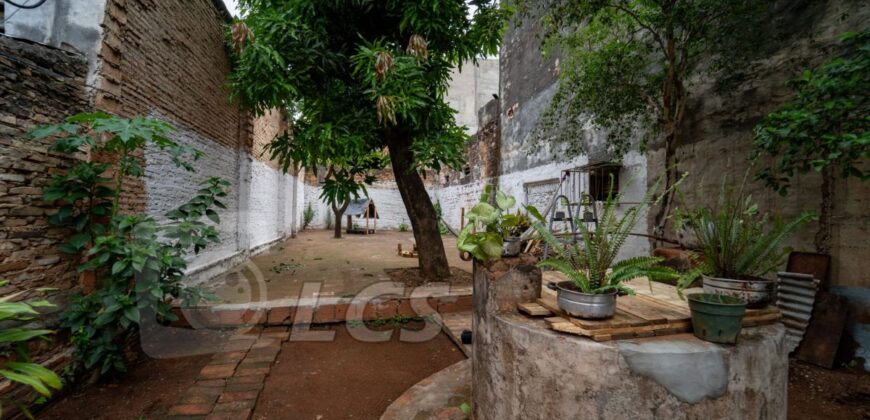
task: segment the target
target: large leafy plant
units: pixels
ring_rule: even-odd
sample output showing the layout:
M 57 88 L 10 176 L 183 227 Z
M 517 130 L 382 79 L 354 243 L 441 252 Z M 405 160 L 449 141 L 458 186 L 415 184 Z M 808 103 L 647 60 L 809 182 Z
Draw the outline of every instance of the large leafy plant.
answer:
M 125 370 L 124 351 L 142 319 L 142 313 L 168 322 L 177 318 L 170 310 L 174 300 L 181 300 L 183 304 L 195 303 L 209 296 L 204 290 L 182 286 L 183 275 L 187 265 L 184 257 L 190 253 L 196 253 L 220 239 L 215 225 L 221 222 L 216 208 L 226 208 L 220 199 L 226 196 L 228 182 L 215 177 L 204 180 L 195 196 L 167 214 L 162 222 L 143 214 L 123 214 L 120 203 L 126 180 L 142 176 L 144 149 L 149 145 L 168 152 L 176 165 L 188 171 L 193 172 L 192 160 L 199 158 L 200 152 L 169 139 L 173 127 L 162 121 L 146 118 L 125 119 L 103 113 L 73 115 L 62 124 L 37 127 L 28 134 L 33 139 L 52 138 L 51 151 L 74 154 L 87 147 L 95 156 L 112 157 L 111 163 L 80 162 L 63 175 L 56 175 L 44 189 L 44 201 L 58 203 L 58 211 L 48 220 L 54 225 L 70 227 L 74 234 L 59 247 L 63 251 L 80 255 L 82 260 L 76 270 L 93 274 L 98 287 L 91 294 L 75 296 L 63 316 L 63 325 L 69 329 L 75 349 L 74 372 L 96 369 L 102 374 Z
M 773 158 L 773 164 L 765 167 L 757 174 L 767 185 L 785 196 L 795 175 L 814 171 L 823 175 L 820 191 L 820 222 L 815 242 L 816 250 L 823 253 L 830 252 L 832 205 L 834 201 L 834 178 L 855 177 L 863 181 L 870 179 L 870 170 L 865 163 L 870 157 L 870 30 L 857 33 L 849 33 L 842 37 L 843 50 L 840 55 L 815 69 L 805 71 L 798 77 L 787 83 L 798 95 L 778 110 L 768 115 L 755 129 L 753 159 L 765 155 Z
M 679 287 L 684 288 L 701 274 L 732 279 L 759 279 L 782 265 L 791 249 L 783 246 L 783 242 L 799 228 L 816 217 L 812 212 L 806 212 L 788 222 L 779 217 L 772 217 L 765 213 L 760 213 L 757 206 L 745 189 L 746 175 L 736 189 L 729 176 L 723 176 L 719 194 L 715 205 L 711 207 L 704 206 L 676 208 L 675 223 L 678 228 L 691 234 L 698 250 L 694 256 L 696 268 L 682 278 Z
M 619 253 L 639 221 L 657 201 L 656 194 L 661 187 L 662 182 L 660 178 L 647 192 L 640 203 L 629 208 L 620 216 L 618 209 L 623 194 L 610 194 L 603 203 L 598 221 L 590 227 L 585 222 L 577 225 L 579 241 L 570 240 L 566 241 L 560 240 L 539 220 L 533 220 L 532 225 L 551 250 L 555 253 L 555 257 L 546 259 L 538 263 L 538 267 L 554 269 L 565 275 L 581 293 L 602 294 L 617 292 L 634 294 L 633 290 L 627 287 L 623 283 L 637 278 L 660 279 L 676 279 L 680 274 L 670 268 L 658 265 L 664 260 L 660 257 L 642 256 L 617 260 Z
M 469 221 L 463 228 L 458 237 L 457 246 L 459 250 L 470 253 L 474 258 L 485 262 L 500 259 L 505 238 L 511 236 L 511 230 L 519 224 L 521 218 L 517 215 L 509 212 L 516 204 L 515 198 L 497 190 L 494 197 L 496 206 L 489 203 L 492 196 L 492 185 L 487 185 L 484 189 L 479 202 L 468 212 L 467 216 Z
M 59 376 L 52 371 L 37 363 L 32 362 L 29 356 L 27 344 L 32 340 L 39 339 L 47 339 L 54 331 L 41 328 L 34 328 L 30 323 L 40 315 L 36 308 L 49 308 L 55 306 L 46 300 L 24 301 L 19 300 L 26 291 L 21 291 L 13 294 L 0 297 L 0 322 L 4 326 L 0 331 L 0 351 L 6 362 L 0 364 L 0 377 L 23 384 L 31 388 L 40 395 L 39 402 L 45 398 L 50 397 L 54 390 L 60 390 L 62 386 Z M 21 402 L 15 402 L 28 418 L 33 418 L 26 407 Z M 7 285 L 7 280 L 1 280 L 0 287 Z M 0 407 L 0 418 L 4 412 Z

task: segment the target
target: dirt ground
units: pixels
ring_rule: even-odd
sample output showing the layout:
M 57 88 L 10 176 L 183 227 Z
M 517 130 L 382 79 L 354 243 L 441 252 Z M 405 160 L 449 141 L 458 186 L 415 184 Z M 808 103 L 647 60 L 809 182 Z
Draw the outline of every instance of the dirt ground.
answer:
M 385 271 L 389 276 L 392 281 L 402 283 L 410 287 L 415 287 L 425 285 L 427 281 L 421 274 L 419 268 L 415 267 L 413 268 L 402 268 L 386 269 Z M 455 267 L 451 267 L 451 276 L 448 280 L 451 286 L 471 286 L 473 282 L 472 274 L 464 270 Z
M 344 235 L 342 239 L 333 239 L 331 230 L 309 230 L 301 232 L 296 238 L 289 239 L 252 258 L 247 262 L 225 274 L 214 278 L 207 284 L 217 295 L 222 303 L 241 303 L 271 301 L 298 298 L 303 284 L 307 282 L 321 282 L 319 296 L 351 297 L 370 284 L 381 281 L 392 281 L 385 269 L 416 267 L 418 263 L 416 258 L 407 258 L 397 255 L 397 245 L 401 244 L 403 250 L 411 250 L 415 241 L 411 232 L 382 231 L 372 235 Z M 449 235 L 442 237 L 450 265 L 470 273 L 472 269 L 470 262 L 462 261 L 456 249 L 455 238 Z
M 389 404 L 417 382 L 465 358 L 460 350 L 442 333 L 434 339 L 419 343 L 399 342 L 397 331 L 389 342 L 367 343 L 354 340 L 343 325 L 335 328 L 336 336 L 334 342 L 289 342 L 285 344 L 265 384 L 254 413 L 253 419 L 378 419 Z
M 391 341 L 382 343 L 366 343 L 354 340 L 342 325 L 335 326 L 336 338 L 333 342 L 286 342 L 259 398 L 253 419 L 377 419 L 390 403 L 411 386 L 435 372 L 463 359 L 462 354 L 444 334 L 424 343 L 401 343 L 395 334 Z M 193 382 L 202 367 L 209 362 L 210 355 L 145 361 L 130 367 L 130 373 L 117 382 L 96 384 L 75 395 L 68 394 L 35 413 L 37 419 L 165 419 L 166 410 Z M 870 374 L 845 369 L 831 371 L 793 360 L 790 364 L 788 418 L 796 420 L 870 420 Z
M 166 411 L 194 382 L 203 366 L 208 364 L 211 354 L 190 357 L 170 359 L 144 359 L 141 363 L 131 366 L 128 374 L 116 382 L 101 383 L 88 387 L 81 394 L 69 395 L 51 404 L 43 410 L 34 413 L 37 419 L 62 419 L 66 420 L 91 419 L 117 420 L 124 419 L 156 419 L 165 418 Z
M 790 364 L 788 404 L 788 418 L 795 420 L 870 420 L 870 373 L 840 369 L 831 371 L 801 362 L 792 360 Z

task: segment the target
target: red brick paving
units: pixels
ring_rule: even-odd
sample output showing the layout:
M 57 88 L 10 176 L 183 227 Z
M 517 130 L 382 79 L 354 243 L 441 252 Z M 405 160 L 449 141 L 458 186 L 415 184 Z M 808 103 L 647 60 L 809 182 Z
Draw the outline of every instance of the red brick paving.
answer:
M 289 338 L 288 327 L 257 327 L 232 336 L 223 346 L 223 351 L 215 354 L 209 364 L 203 367 L 195 384 L 188 389 L 170 409 L 168 414 L 174 418 L 204 418 L 208 420 L 249 420 L 269 372 L 280 350 L 282 342 Z

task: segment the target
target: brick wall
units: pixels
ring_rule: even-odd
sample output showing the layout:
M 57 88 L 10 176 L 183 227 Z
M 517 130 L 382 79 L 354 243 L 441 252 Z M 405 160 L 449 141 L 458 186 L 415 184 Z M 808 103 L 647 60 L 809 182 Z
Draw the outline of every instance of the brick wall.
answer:
M 0 35 L 0 278 L 9 279 L 10 283 L 0 291 L 4 295 L 10 292 L 38 287 L 53 287 L 61 289 L 62 295 L 74 287 L 76 276 L 69 257 L 56 250 L 57 244 L 64 239 L 66 231 L 48 225 L 47 216 L 56 206 L 45 204 L 41 199 L 42 189 L 54 174 L 60 173 L 85 155 L 74 157 L 48 152 L 46 142 L 22 142 L 25 132 L 34 125 L 61 122 L 68 114 L 88 110 L 88 105 L 84 82 L 87 72 L 86 60 L 82 56 L 27 41 L 18 40 Z
M 86 155 L 71 156 L 47 152 L 47 141 L 22 142 L 25 132 L 35 125 L 61 122 L 68 114 L 89 110 L 85 82 L 88 64 L 83 56 L 34 43 L 0 35 L 0 278 L 9 280 L 8 285 L 0 289 L 0 295 L 4 296 L 18 291 L 44 287 L 57 288 L 46 298 L 62 308 L 70 295 L 78 289 L 73 257 L 59 252 L 56 247 L 69 233 L 64 229 L 50 226 L 47 219 L 55 207 L 41 200 L 42 189 L 53 175 L 61 173 Z M 53 343 L 37 340 L 31 344 L 31 356 L 46 367 L 58 371 L 68 362 L 70 350 L 66 341 L 62 338 Z M 4 380 L 0 385 L 0 396 L 19 402 L 29 401 L 36 397 L 29 388 Z M 39 321 L 51 328 L 57 328 L 58 311 L 43 316 Z M 18 410 L 13 404 L 4 405 L 4 417 L 14 418 Z

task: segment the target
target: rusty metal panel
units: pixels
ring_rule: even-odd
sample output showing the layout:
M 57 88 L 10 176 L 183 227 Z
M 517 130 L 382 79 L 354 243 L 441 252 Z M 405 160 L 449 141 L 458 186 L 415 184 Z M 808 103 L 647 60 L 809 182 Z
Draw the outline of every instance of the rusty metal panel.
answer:
M 780 309 L 783 316 L 782 321 L 786 328 L 786 346 L 789 353 L 795 350 L 802 341 L 812 315 L 816 295 L 820 281 L 809 274 L 786 272 L 778 272 L 777 277 L 777 300 L 776 304 Z

